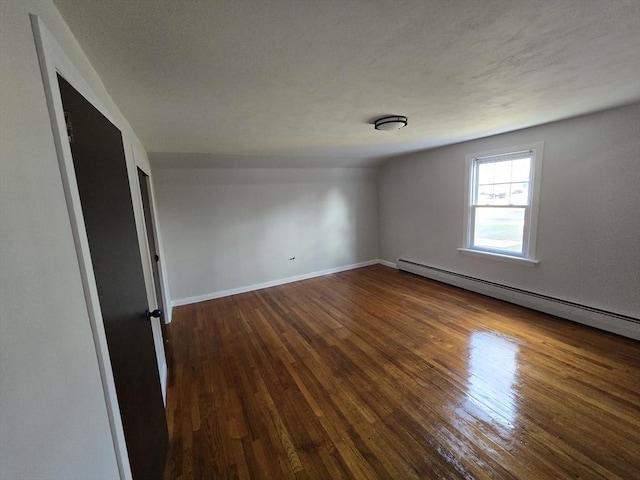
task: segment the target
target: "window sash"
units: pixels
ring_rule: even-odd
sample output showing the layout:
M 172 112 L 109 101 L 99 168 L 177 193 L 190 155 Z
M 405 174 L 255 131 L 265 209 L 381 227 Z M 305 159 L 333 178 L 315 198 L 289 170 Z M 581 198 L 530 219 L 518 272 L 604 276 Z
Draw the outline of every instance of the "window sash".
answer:
M 535 157 L 535 150 L 525 150 L 525 151 L 489 156 L 475 158 L 472 162 L 472 184 L 470 200 L 470 205 L 475 206 L 488 205 L 482 204 L 478 201 L 480 187 L 488 188 L 498 185 L 504 185 L 527 184 L 527 194 L 526 203 L 521 203 L 505 204 L 505 206 L 530 206 L 533 198 L 532 179 L 534 171 Z M 489 183 L 479 183 L 479 165 L 492 164 L 516 160 L 523 160 L 530 159 L 529 170 L 528 177 L 526 181 L 493 182 Z
M 469 232 L 469 248 L 476 250 L 508 255 L 518 257 L 528 258 L 531 221 L 530 223 L 531 210 L 530 206 L 500 205 L 470 205 Z M 479 208 L 488 209 L 516 209 L 523 210 L 522 247 L 521 252 L 518 252 L 496 247 L 491 247 L 484 245 L 478 245 L 475 237 L 476 231 L 476 225 L 477 211 Z

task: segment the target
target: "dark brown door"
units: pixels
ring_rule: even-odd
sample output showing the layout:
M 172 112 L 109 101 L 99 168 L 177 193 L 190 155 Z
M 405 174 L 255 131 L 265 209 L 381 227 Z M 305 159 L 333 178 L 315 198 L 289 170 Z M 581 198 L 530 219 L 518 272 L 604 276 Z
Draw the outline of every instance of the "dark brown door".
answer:
M 162 292 L 160 278 L 159 264 L 160 259 L 157 246 L 157 240 L 155 235 L 154 220 L 152 214 L 152 209 L 149 180 L 148 175 L 138 168 L 138 177 L 145 220 L 145 224 L 150 253 L 152 260 L 152 267 L 154 279 L 154 287 L 159 308 L 162 303 Z M 159 319 L 162 333 L 166 362 L 170 368 L 172 359 L 172 354 L 170 338 L 170 330 L 165 321 L 164 313 L 162 313 Z
M 108 347 L 130 463 L 134 479 L 162 479 L 168 437 L 165 415 L 151 326 L 146 314 L 148 305 L 121 132 L 59 75 L 59 83 L 69 134 L 74 166 L 91 255 Z

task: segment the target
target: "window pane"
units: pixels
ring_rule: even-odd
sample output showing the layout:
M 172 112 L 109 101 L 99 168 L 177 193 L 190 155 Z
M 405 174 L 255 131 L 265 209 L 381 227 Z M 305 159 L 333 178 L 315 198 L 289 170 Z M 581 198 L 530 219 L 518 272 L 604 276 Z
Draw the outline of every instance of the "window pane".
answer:
M 476 204 L 487 205 L 491 204 L 494 197 L 494 187 L 491 183 L 491 185 L 479 185 L 477 192 Z
M 510 184 L 499 184 L 494 186 L 494 198 L 491 204 L 494 205 L 509 205 Z
M 476 207 L 475 211 L 474 246 L 477 247 L 501 250 L 512 253 L 523 254 L 523 237 L 525 208 L 504 208 Z
M 510 185 L 510 204 L 515 205 L 528 205 L 529 200 L 528 191 L 529 187 L 529 183 L 514 183 Z
M 525 158 L 527 159 L 515 160 L 512 163 L 512 173 L 511 182 L 525 182 L 529 181 L 530 171 L 530 158 Z
M 495 171 L 494 163 L 479 163 L 478 166 L 478 184 L 482 185 L 483 184 L 490 184 L 494 183 L 494 169 Z
M 507 183 L 511 181 L 511 169 L 512 161 L 500 161 L 494 163 L 495 166 L 494 183 Z

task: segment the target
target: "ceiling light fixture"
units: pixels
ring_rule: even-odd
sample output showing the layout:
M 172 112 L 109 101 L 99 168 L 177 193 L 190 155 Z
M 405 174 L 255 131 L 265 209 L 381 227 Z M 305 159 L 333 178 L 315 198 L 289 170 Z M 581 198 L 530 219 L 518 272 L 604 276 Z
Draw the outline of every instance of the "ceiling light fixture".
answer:
M 374 128 L 377 130 L 383 130 L 387 131 L 392 130 L 396 130 L 400 129 L 404 127 L 408 124 L 408 120 L 406 116 L 399 116 L 396 115 L 392 116 L 388 116 L 382 117 L 374 121 Z

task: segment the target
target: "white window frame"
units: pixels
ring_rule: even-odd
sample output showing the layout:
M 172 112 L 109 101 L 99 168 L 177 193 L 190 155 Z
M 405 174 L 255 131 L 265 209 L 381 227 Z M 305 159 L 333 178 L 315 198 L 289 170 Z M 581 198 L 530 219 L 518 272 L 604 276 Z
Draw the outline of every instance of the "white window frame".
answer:
M 540 182 L 542 167 L 544 142 L 535 142 L 534 143 L 469 154 L 465 158 L 465 194 L 464 231 L 463 247 L 457 249 L 463 254 L 530 266 L 534 266 L 540 261 L 536 259 L 536 245 L 540 189 Z M 529 188 L 529 204 L 525 207 L 525 224 L 523 234 L 523 250 L 522 254 L 502 250 L 473 246 L 474 218 L 474 207 L 473 203 L 476 180 L 475 166 L 476 160 L 513 154 L 527 151 L 532 151 L 530 183 Z

